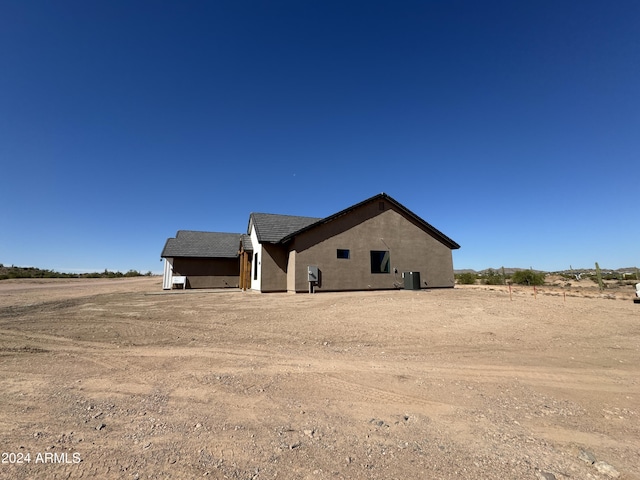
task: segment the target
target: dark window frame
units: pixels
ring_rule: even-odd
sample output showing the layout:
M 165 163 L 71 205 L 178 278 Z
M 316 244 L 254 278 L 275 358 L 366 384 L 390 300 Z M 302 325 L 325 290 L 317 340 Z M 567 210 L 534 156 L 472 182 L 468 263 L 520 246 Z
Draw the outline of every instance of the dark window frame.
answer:
M 337 258 L 338 259 L 350 259 L 350 250 L 348 249 L 337 249 L 337 254 L 336 252 Z
M 375 251 L 370 251 L 371 267 L 371 274 L 391 274 L 390 263 L 390 251 Z
M 256 280 L 257 282 L 258 276 L 258 255 L 257 251 L 254 255 L 254 273 L 253 280 Z

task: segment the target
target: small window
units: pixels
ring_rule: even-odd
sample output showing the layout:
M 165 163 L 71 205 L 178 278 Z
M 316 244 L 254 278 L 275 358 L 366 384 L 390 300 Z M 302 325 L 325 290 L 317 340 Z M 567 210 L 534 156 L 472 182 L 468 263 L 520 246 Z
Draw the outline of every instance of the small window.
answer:
M 389 251 L 370 251 L 371 259 L 371 273 L 390 273 L 390 258 Z
M 254 258 L 254 280 L 257 280 L 258 276 L 258 253 L 255 253 Z
M 350 250 L 346 249 L 337 249 L 337 258 L 340 259 L 349 259 L 350 257 Z

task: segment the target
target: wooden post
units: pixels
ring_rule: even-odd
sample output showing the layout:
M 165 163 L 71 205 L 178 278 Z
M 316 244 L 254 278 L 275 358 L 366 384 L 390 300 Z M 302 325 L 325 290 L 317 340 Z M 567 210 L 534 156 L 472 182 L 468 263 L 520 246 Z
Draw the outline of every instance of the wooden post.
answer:
M 245 252 L 245 290 L 248 290 L 250 287 L 251 263 L 250 260 L 250 254 L 249 252 Z
M 511 284 L 509 284 L 509 289 L 510 299 L 512 302 L 512 291 Z
M 250 272 L 248 258 L 248 252 L 242 251 L 240 258 L 240 288 L 245 292 L 248 288 Z
M 244 252 L 245 258 L 245 264 L 244 289 L 247 290 L 250 288 L 251 276 L 251 269 L 250 256 L 249 252 Z
M 244 275 L 243 290 L 247 291 L 248 285 L 248 277 L 250 274 L 250 272 L 248 268 L 249 264 L 248 259 L 248 253 L 244 251 L 244 260 L 243 258 L 244 266 Z
M 537 299 L 537 292 L 535 284 L 533 287 L 534 287 L 534 298 Z
M 239 286 L 241 290 L 243 290 L 244 272 L 244 254 L 242 251 L 239 256 L 239 263 L 240 261 L 239 267 L 240 273 L 239 282 Z

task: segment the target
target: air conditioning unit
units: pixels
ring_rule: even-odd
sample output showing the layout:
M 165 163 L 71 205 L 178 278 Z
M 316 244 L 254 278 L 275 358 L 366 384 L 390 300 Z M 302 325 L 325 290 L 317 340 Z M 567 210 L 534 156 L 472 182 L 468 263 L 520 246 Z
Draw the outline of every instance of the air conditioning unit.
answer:
M 404 284 L 404 289 L 411 290 L 420 290 L 421 286 L 420 285 L 420 272 L 403 272 Z

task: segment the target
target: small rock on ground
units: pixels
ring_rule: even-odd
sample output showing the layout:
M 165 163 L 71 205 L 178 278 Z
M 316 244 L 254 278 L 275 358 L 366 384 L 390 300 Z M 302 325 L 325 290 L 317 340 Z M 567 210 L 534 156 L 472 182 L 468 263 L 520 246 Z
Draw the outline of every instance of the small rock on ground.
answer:
M 581 449 L 578 454 L 578 458 L 588 463 L 593 464 L 594 464 L 597 460 L 594 454 L 590 451 Z
M 620 475 L 618 471 L 614 467 L 607 463 L 603 461 L 599 461 L 594 464 L 594 466 L 599 472 L 608 476 L 612 478 L 618 478 Z
M 537 472 L 537 477 L 541 480 L 556 480 L 556 478 L 554 474 L 553 473 L 541 471 L 542 472 Z

